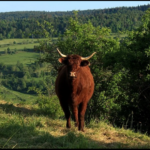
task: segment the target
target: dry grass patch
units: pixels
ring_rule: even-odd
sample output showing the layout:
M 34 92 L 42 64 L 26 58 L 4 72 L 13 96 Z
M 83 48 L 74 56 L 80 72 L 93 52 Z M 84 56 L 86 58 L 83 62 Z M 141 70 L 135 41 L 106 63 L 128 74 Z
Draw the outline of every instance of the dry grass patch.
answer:
M 143 134 L 138 133 L 134 133 L 134 132 L 130 130 L 120 129 L 118 128 L 116 129 L 111 126 L 106 124 L 106 123 L 103 122 L 98 124 L 100 125 L 94 128 L 90 131 L 90 135 L 88 132 L 86 133 L 89 138 L 93 140 L 98 142 L 102 142 L 106 144 L 109 148 L 110 144 L 112 148 L 120 147 L 121 146 L 123 148 L 142 148 L 142 147 L 146 148 L 150 148 L 150 137 Z M 95 133 L 96 134 L 91 134 L 91 132 Z

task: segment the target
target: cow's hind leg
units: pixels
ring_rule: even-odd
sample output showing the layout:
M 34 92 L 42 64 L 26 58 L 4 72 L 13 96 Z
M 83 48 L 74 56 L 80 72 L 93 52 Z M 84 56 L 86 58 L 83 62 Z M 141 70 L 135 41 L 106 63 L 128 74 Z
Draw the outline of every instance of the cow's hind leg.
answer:
M 71 128 L 71 125 L 70 120 L 71 116 L 70 112 L 69 107 L 66 102 L 65 104 L 64 104 L 60 102 L 62 108 L 64 112 L 66 120 L 67 120 L 66 126 L 67 128 Z
M 79 130 L 80 130 L 84 132 L 84 118 L 87 106 L 87 103 L 81 103 L 79 106 L 79 113 L 78 111 L 79 115 L 78 113 L 79 121 L 78 131 Z

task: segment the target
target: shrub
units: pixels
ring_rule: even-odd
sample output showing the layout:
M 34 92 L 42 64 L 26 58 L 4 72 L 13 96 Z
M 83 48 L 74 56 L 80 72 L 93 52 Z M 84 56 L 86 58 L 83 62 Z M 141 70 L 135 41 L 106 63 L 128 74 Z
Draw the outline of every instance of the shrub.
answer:
M 37 101 L 41 112 L 43 113 L 41 114 L 47 115 L 52 118 L 58 118 L 64 115 L 64 113 L 63 113 L 59 103 L 59 101 L 56 95 L 50 97 L 43 95 L 41 96 L 43 97 L 39 97 Z
M 39 111 L 41 111 L 39 112 L 45 115 L 48 115 L 50 117 L 54 119 L 54 118 L 58 118 L 64 115 L 64 114 L 61 107 L 58 99 L 56 95 L 54 95 L 48 96 L 42 93 L 40 89 L 39 91 L 39 89 L 34 87 L 30 87 L 28 91 L 32 91 L 31 90 L 35 91 L 38 95 L 37 102 L 40 109 Z

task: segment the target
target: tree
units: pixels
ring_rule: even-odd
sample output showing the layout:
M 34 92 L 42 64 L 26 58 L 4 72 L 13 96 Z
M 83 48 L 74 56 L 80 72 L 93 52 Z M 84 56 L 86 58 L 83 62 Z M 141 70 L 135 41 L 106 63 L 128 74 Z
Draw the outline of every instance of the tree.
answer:
M 25 89 L 26 87 L 26 82 L 23 78 L 22 82 L 22 86 L 21 84 L 22 89 Z
M 7 51 L 10 55 L 11 51 L 9 47 L 8 46 Z
M 0 32 L 0 40 L 3 40 L 3 36 Z
M 129 71 L 128 80 L 128 84 L 130 89 L 129 94 L 131 102 L 129 101 L 130 106 L 128 109 L 132 110 L 134 113 L 134 124 L 132 125 L 136 126 L 138 122 L 142 122 L 143 126 L 143 132 L 147 132 L 150 133 L 150 127 L 149 129 L 150 121 L 150 117 L 149 113 L 150 107 L 150 100 L 149 102 L 150 96 L 149 92 L 150 76 L 150 45 L 149 41 L 150 35 L 150 9 L 148 9 L 145 13 L 142 18 L 142 22 L 141 26 L 134 31 L 130 32 L 129 31 L 128 39 L 127 39 L 122 43 L 121 48 L 124 49 L 124 54 L 120 59 L 123 57 L 127 60 L 123 62 L 124 67 L 126 67 Z M 128 108 L 124 106 L 126 110 Z M 125 48 L 124 44 L 125 45 L 127 46 Z
M 129 128 L 133 128 L 137 131 L 137 124 L 142 123 L 142 132 L 150 133 L 150 117 L 149 113 L 150 107 L 150 100 L 149 102 L 150 96 L 149 92 L 150 78 L 150 45 L 149 41 L 150 33 L 150 9 L 148 9 L 143 16 L 141 26 L 134 31 L 128 32 L 128 36 L 120 45 L 120 49 L 114 53 L 115 52 L 111 52 L 105 55 L 104 63 L 104 67 L 109 67 L 111 71 L 114 75 L 107 84 L 108 90 L 104 91 L 110 95 L 118 95 L 118 99 L 117 97 L 114 104 L 120 105 L 120 110 L 116 111 L 115 112 L 111 111 L 114 117 L 110 117 L 111 122 L 113 122 L 119 126 L 125 125 Z
M 18 38 L 22 38 L 23 37 L 23 33 L 21 29 L 20 28 L 17 32 L 16 38 L 17 37 Z M 27 29 L 27 31 L 28 31 L 28 30 Z
M 7 49 L 5 49 L 5 54 L 7 54 Z

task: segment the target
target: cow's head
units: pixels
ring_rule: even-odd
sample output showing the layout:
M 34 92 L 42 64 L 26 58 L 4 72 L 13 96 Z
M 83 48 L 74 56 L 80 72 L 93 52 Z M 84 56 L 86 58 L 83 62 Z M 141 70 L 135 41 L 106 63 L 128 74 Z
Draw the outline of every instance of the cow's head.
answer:
M 79 68 L 85 66 L 90 65 L 90 62 L 87 60 L 89 59 L 97 52 L 92 53 L 90 56 L 86 57 L 82 57 L 78 55 L 65 55 L 60 52 L 58 48 L 57 49 L 57 50 L 60 55 L 61 56 L 63 56 L 57 60 L 61 63 L 62 63 L 67 66 L 68 72 L 70 77 L 77 77 L 77 75 Z

